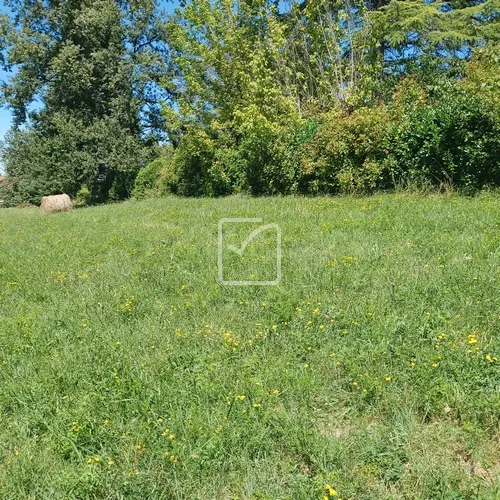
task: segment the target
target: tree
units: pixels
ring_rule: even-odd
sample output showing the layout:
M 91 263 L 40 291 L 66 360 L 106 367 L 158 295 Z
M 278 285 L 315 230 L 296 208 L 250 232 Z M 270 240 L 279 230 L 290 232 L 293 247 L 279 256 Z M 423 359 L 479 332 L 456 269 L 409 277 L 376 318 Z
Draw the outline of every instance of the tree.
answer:
M 135 176 L 140 168 L 152 155 L 163 125 L 159 109 L 159 88 L 156 84 L 164 72 L 163 24 L 153 0 L 40 0 L 35 2 L 10 0 L 9 5 L 13 13 L 13 20 L 5 37 L 4 66 L 7 71 L 17 70 L 1 88 L 2 101 L 13 110 L 14 122 L 3 149 L 3 160 L 15 193 L 25 201 L 36 202 L 42 195 L 65 191 L 73 197 L 84 184 L 91 189 L 95 199 L 122 198 L 130 193 Z M 102 183 L 98 182 L 98 170 L 106 167 L 106 175 Z

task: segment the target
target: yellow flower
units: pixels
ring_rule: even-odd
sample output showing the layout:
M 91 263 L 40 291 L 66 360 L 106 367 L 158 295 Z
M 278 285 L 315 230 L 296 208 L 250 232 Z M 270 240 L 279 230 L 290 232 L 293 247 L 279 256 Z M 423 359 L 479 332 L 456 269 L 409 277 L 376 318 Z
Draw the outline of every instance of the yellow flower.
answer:
M 261 407 L 261 403 L 254 403 L 253 406 L 255 408 L 259 408 Z
M 169 440 L 173 440 L 175 439 L 175 435 L 173 434 L 169 434 L 169 437 L 168 435 Z
M 327 489 L 328 494 L 330 497 L 337 496 L 338 493 L 337 492 L 331 485 L 327 484 L 325 486 L 326 491 Z
M 352 385 L 357 387 L 359 385 L 357 381 L 354 381 L 352 384 Z
M 436 362 L 431 365 L 435 368 L 439 367 L 439 363 L 437 362 Z
M 471 334 L 469 335 L 468 336 L 468 343 L 471 345 L 473 345 L 477 343 L 478 341 L 477 336 L 475 334 Z
M 105 426 L 109 424 L 109 419 L 105 419 L 103 423 Z
M 390 376 L 386 376 L 385 379 L 388 383 L 389 382 L 392 380 L 392 377 Z
M 246 397 L 245 395 L 238 395 L 237 394 L 236 399 L 243 401 Z

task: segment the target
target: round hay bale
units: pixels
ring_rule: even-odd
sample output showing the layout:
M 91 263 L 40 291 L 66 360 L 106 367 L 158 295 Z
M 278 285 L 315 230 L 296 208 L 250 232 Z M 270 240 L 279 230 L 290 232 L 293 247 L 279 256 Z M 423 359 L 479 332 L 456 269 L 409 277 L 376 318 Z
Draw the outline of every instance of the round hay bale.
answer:
M 68 211 L 72 210 L 73 206 L 70 197 L 66 194 L 59 195 L 45 196 L 41 199 L 41 203 L 40 207 L 43 212 L 48 214 L 51 213 L 61 212 Z

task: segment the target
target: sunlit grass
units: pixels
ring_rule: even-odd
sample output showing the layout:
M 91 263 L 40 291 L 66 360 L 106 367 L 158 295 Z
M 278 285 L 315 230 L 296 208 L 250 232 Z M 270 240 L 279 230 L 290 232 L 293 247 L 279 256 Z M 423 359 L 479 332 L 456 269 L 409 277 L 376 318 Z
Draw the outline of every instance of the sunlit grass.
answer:
M 500 197 L 489 194 L 474 198 L 387 195 L 368 198 L 166 199 L 77 210 L 47 217 L 32 209 L 0 210 L 0 498 L 257 498 L 261 499 L 490 498 L 500 495 L 499 429 Z M 223 217 L 262 217 L 262 223 L 278 223 L 282 231 L 282 282 L 276 286 L 221 286 L 217 281 L 217 224 Z M 272 233 L 258 236 L 240 259 L 234 252 L 224 257 L 231 279 L 266 279 L 274 274 Z M 244 240 L 248 227 L 229 234 L 233 244 Z

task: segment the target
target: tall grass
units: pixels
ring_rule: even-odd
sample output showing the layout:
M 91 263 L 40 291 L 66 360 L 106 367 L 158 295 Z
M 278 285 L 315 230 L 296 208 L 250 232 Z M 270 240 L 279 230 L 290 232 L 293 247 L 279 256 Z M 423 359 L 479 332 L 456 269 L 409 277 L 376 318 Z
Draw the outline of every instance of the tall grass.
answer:
M 240 498 L 280 499 L 497 498 L 500 494 L 499 430 L 500 198 L 492 193 L 470 198 L 394 194 L 364 198 L 287 198 L 161 199 L 77 210 L 48 217 L 33 209 L 0 211 L 0 498 L 196 498 L 203 499 Z M 282 282 L 276 286 L 223 286 L 217 282 L 217 222 L 223 217 L 260 217 L 264 223 L 278 223 L 282 231 Z M 257 236 L 241 257 L 224 255 L 225 273 L 242 280 L 274 275 L 274 243 L 272 231 Z M 241 242 L 251 227 L 243 225 L 227 230 L 227 244 Z

